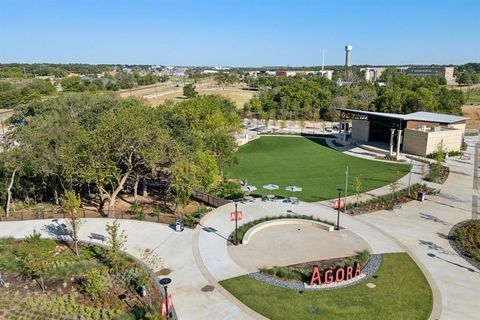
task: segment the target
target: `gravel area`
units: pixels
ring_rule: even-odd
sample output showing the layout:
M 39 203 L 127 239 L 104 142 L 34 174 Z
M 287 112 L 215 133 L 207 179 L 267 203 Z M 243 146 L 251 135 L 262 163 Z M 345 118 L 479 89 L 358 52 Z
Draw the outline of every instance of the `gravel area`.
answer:
M 316 285 L 310 286 L 308 284 L 298 281 L 282 279 L 277 277 L 272 276 L 263 274 L 259 272 L 251 273 L 248 276 L 259 281 L 272 285 L 288 289 L 291 289 L 301 291 L 312 290 L 316 291 L 329 290 L 347 287 L 356 284 L 369 278 L 373 276 L 377 272 L 381 265 L 382 260 L 382 256 L 378 254 L 372 254 L 367 264 L 363 269 L 361 275 L 354 278 L 350 280 L 338 283 L 334 282 L 329 284 Z

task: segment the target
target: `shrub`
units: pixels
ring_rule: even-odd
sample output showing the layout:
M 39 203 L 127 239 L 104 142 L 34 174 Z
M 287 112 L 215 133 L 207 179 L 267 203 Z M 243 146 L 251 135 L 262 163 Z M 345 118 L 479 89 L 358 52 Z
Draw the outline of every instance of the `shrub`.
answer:
M 217 197 L 218 197 L 231 200 L 241 198 L 243 195 L 243 193 L 240 188 L 241 188 L 240 184 L 235 182 L 234 182 L 229 181 L 222 184 L 216 189 L 212 190 L 212 194 Z
M 108 287 L 108 274 L 104 268 L 93 268 L 86 272 L 83 280 L 82 285 L 84 292 L 93 300 L 97 299 L 100 295 L 106 291 Z
M 196 217 L 196 213 L 188 213 L 190 214 L 186 214 L 183 218 L 183 223 L 185 227 L 192 228 L 192 229 L 195 228 L 199 221 Z
M 449 151 L 448 154 L 449 157 L 453 157 L 462 155 L 462 152 L 460 151 Z M 461 150 L 465 150 L 467 149 L 463 149 Z M 463 144 L 462 145 L 463 147 Z
M 135 217 L 135 218 L 139 220 L 143 220 L 145 217 L 145 213 L 142 209 L 140 205 L 138 203 L 134 203 L 130 208 L 129 213 Z

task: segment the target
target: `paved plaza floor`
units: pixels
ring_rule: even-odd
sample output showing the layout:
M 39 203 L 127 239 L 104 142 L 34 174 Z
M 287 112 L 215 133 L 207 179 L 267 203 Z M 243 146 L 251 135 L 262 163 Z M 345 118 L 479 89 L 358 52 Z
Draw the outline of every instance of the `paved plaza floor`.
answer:
M 371 251 L 370 247 L 363 239 L 347 229 L 329 232 L 308 224 L 304 224 L 294 225 L 290 224 L 269 227 L 256 233 L 248 243 L 236 246 L 228 246 L 228 251 L 234 262 L 249 272 L 256 272 L 263 267 L 286 266 L 299 263 L 313 261 L 343 257 L 352 256 L 363 250 Z

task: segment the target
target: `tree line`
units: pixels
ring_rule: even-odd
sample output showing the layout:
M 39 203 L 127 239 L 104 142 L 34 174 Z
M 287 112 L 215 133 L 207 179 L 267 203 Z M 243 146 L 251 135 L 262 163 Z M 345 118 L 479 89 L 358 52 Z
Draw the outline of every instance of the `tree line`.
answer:
M 96 74 L 104 72 L 111 71 L 115 68 L 121 68 L 123 67 L 147 70 L 151 65 L 124 65 L 102 64 L 95 65 L 89 64 L 58 64 L 36 63 L 32 64 L 24 63 L 9 63 L 7 64 L 0 64 L 0 78 L 33 78 L 37 76 L 51 76 L 61 78 L 66 76 L 72 73 L 85 75 L 92 74 Z
M 262 76 L 255 79 L 249 79 L 250 85 L 260 91 L 245 105 L 244 112 L 248 115 L 272 119 L 299 119 L 310 120 L 315 119 L 336 120 L 336 108 L 346 108 L 404 114 L 419 111 L 437 112 L 452 114 L 461 114 L 461 107 L 464 103 L 464 97 L 462 91 L 447 88 L 441 84 L 441 79 L 434 77 L 417 77 L 400 73 L 395 68 L 390 68 L 383 73 L 378 84 L 372 84 L 365 81 L 358 81 L 349 86 L 339 86 L 334 82 L 319 75 L 303 75 L 292 77 L 284 77 Z
M 17 105 L 23 104 L 27 103 L 31 101 L 40 99 L 45 96 L 53 95 L 57 91 L 54 85 L 48 81 L 39 79 L 33 79 L 26 82 L 17 83 L 13 83 L 8 81 L 0 81 L 0 108 L 11 108 Z
M 480 63 L 467 63 L 466 65 L 460 66 L 455 70 L 455 74 L 457 83 L 467 85 L 476 84 L 480 83 Z
M 70 93 L 44 101 L 34 101 L 16 107 L 10 121 L 13 128 L 4 139 L 0 165 L 0 198 L 4 206 L 5 214 L 9 214 L 13 198 L 29 203 L 47 201 L 59 204 L 60 196 L 69 190 L 75 191 L 85 199 L 90 199 L 97 204 L 100 211 L 106 206 L 109 217 L 113 215 L 117 196 L 127 189 L 137 191 L 139 185 L 149 179 L 160 181 L 165 185 L 163 196 L 175 203 L 175 209 L 187 203 L 194 190 L 208 191 L 218 186 L 221 180 L 221 169 L 231 158 L 235 149 L 234 133 L 240 128 L 240 120 L 231 101 L 215 96 L 201 96 L 175 104 L 170 102 L 157 107 L 148 107 L 136 98 L 122 99 L 113 94 Z

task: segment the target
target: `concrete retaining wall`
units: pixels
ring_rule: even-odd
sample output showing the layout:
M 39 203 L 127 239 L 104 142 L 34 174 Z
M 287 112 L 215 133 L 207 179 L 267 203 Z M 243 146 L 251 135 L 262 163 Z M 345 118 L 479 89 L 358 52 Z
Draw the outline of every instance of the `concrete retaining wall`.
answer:
M 328 224 L 313 220 L 301 219 L 297 219 L 291 218 L 293 219 L 276 219 L 263 222 L 249 229 L 245 234 L 242 240 L 242 244 L 247 244 L 253 236 L 254 234 L 266 228 L 280 225 L 293 224 L 309 224 L 324 230 L 330 232 L 334 230 L 333 226 Z

